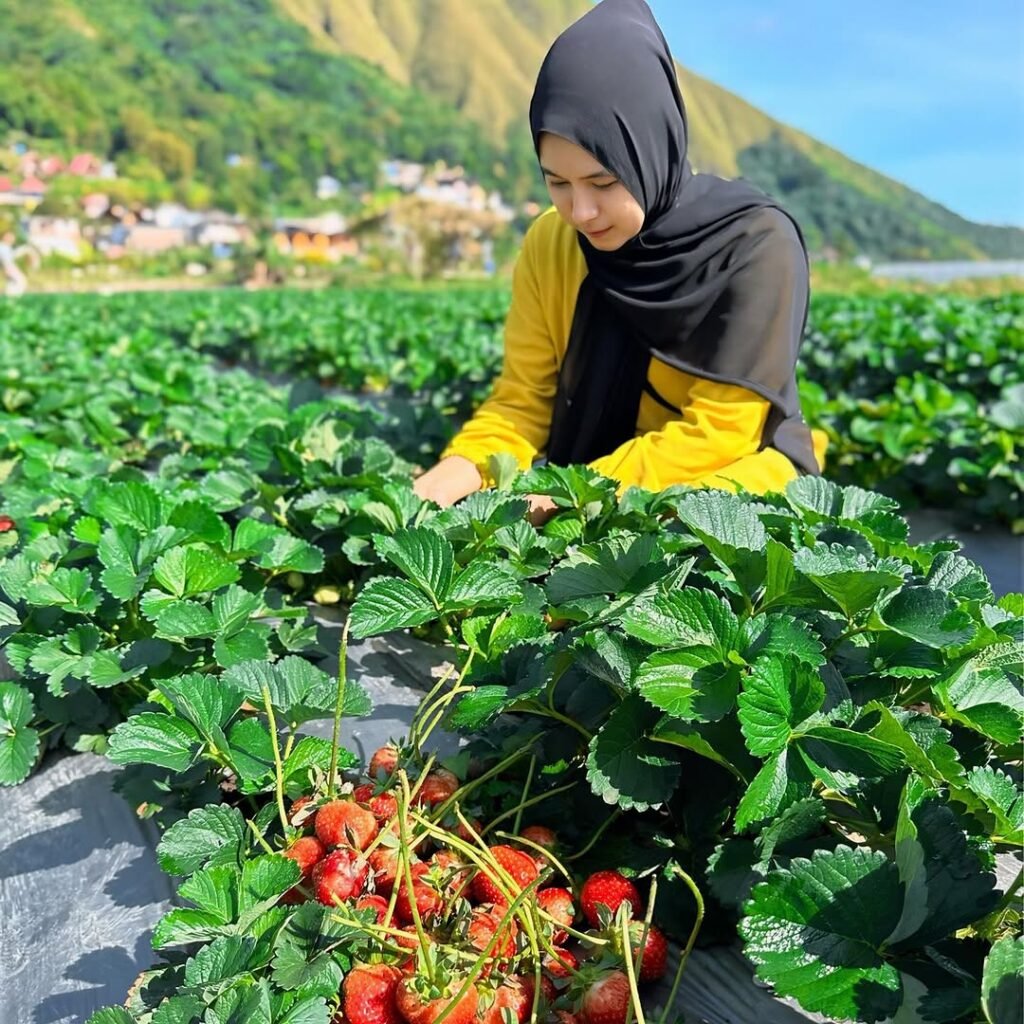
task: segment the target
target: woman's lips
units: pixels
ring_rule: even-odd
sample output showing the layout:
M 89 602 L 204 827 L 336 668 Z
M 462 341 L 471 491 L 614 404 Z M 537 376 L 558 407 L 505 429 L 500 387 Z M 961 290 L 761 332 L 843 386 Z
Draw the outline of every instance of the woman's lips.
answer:
M 597 231 L 588 232 L 588 237 L 593 238 L 601 237 L 609 232 L 612 228 L 608 228 Z

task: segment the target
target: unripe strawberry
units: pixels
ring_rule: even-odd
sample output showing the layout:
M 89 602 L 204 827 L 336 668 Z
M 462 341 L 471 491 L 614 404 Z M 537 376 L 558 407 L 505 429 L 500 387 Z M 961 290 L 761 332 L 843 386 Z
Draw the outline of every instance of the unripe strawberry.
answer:
M 597 906 L 604 905 L 614 915 L 623 901 L 628 901 L 631 905 L 630 917 L 634 916 L 642 910 L 642 902 L 638 891 L 633 883 L 617 871 L 606 870 L 595 872 L 585 881 L 580 894 L 581 907 L 585 918 L 592 927 L 601 926 Z

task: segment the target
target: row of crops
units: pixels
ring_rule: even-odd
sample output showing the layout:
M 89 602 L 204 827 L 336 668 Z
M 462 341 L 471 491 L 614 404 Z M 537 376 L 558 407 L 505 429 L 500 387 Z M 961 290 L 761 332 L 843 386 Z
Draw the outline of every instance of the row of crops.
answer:
M 1024 487 L 1021 453 L 1024 431 L 1024 295 L 977 299 L 909 294 L 874 297 L 814 296 L 802 357 L 801 390 L 806 418 L 829 434 L 829 476 L 837 482 L 877 490 L 897 499 L 903 508 L 934 507 L 957 512 L 964 521 L 1022 526 L 1018 498 Z M 85 317 L 102 336 L 160 337 L 272 374 L 283 374 L 337 391 L 376 396 L 378 406 L 396 398 L 413 402 L 401 433 L 390 438 L 405 455 L 430 457 L 485 396 L 501 362 L 501 326 L 509 297 L 500 291 L 478 290 L 461 292 L 266 293 L 255 295 L 225 292 L 148 297 L 52 299 L 23 304 L 24 328 L 38 331 L 40 319 L 57 335 Z
M 160 958 L 123 1007 L 97 1012 L 93 1024 L 256 1021 L 320 1024 L 354 1016 L 347 995 L 376 963 L 374 997 L 406 1024 L 534 1019 L 599 1024 L 596 991 L 641 1021 L 662 933 L 680 944 L 739 936 L 764 981 L 830 1019 L 1008 1023 L 1020 1006 L 1020 880 L 998 884 L 995 860 L 1024 841 L 1020 762 L 1023 596 L 995 597 L 983 572 L 946 541 L 914 546 L 896 501 L 883 493 L 808 477 L 767 498 L 678 488 L 616 496 L 616 484 L 581 467 L 541 467 L 524 474 L 496 458 L 496 487 L 442 511 L 412 494 L 410 462 L 426 460 L 485 388 L 499 355 L 500 295 L 284 294 L 50 299 L 0 306 L 0 782 L 16 785 L 56 746 L 105 754 L 120 767 L 120 791 L 165 829 L 158 853 L 182 900 L 155 932 Z M 977 302 L 908 298 L 873 307 L 832 297 L 817 304 L 808 345 L 809 406 L 836 439 L 836 473 L 915 497 L 979 514 L 998 497 L 1003 521 L 1018 489 L 1021 297 Z M 342 604 L 353 640 L 406 629 L 447 649 L 452 671 L 433 681 L 407 740 L 368 775 L 338 743 L 307 734 L 309 722 L 373 713 L 357 683 L 330 673 L 309 611 L 319 603 Z M 442 725 L 470 741 L 443 769 L 428 755 L 430 731 Z M 525 519 L 527 493 L 549 495 L 561 510 L 539 530 Z M 586 898 L 595 871 L 615 874 L 598 900 Z M 295 378 L 287 389 L 228 361 Z M 924 381 L 953 398 L 907 400 Z M 889 422 L 897 435 L 875 436 L 868 427 Z

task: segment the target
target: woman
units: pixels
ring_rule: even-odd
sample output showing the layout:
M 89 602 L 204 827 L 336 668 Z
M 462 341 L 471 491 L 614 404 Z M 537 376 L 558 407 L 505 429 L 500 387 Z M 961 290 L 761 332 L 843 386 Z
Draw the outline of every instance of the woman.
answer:
M 524 470 L 543 454 L 553 464 L 585 463 L 626 487 L 634 484 L 656 491 L 677 483 L 757 491 L 779 490 L 800 473 L 819 474 L 824 439 L 814 441 L 801 415 L 794 374 L 808 303 L 808 263 L 799 228 L 776 203 L 750 185 L 692 172 L 687 159 L 687 125 L 671 54 L 645 0 L 604 0 L 558 37 L 542 64 L 530 109 L 531 131 L 553 207 L 537 219 L 526 235 L 514 275 L 512 302 L 506 323 L 504 366 L 491 395 L 448 446 L 439 463 L 414 481 L 417 494 L 445 506 L 488 484 L 488 458 L 509 451 Z M 539 524 L 554 510 L 548 498 L 531 497 L 531 519 Z

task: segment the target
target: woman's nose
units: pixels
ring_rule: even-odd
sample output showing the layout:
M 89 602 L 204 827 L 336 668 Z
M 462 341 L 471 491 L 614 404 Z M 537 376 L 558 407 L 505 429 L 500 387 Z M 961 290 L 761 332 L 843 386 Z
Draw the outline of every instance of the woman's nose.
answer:
M 572 216 L 575 225 L 580 226 L 590 223 L 596 216 L 598 211 L 597 206 L 592 197 L 588 197 L 585 193 L 578 193 L 573 197 Z

